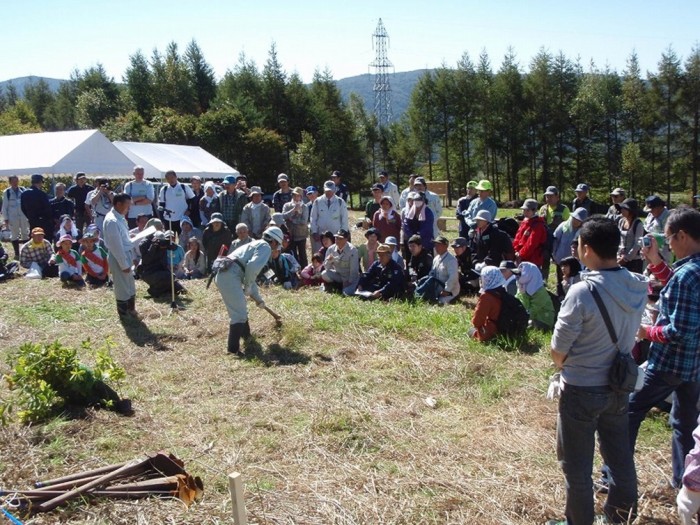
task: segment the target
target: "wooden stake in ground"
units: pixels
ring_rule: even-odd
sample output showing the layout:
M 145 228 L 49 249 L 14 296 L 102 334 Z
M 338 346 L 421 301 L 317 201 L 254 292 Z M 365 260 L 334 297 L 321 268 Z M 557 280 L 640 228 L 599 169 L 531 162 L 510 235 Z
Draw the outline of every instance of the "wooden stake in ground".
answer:
M 229 475 L 229 487 L 232 503 L 233 516 L 235 525 L 247 525 L 247 518 L 243 494 L 243 486 L 240 473 L 236 472 Z

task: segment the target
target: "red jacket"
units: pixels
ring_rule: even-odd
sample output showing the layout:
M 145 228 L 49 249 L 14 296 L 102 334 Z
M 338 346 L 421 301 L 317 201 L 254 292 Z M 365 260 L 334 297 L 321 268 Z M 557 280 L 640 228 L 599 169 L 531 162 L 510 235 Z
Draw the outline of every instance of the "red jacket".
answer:
M 519 255 L 521 262 L 530 262 L 539 267 L 543 266 L 544 258 L 544 251 L 547 241 L 547 230 L 544 218 L 540 216 L 535 216 L 524 220 L 520 225 L 515 237 L 513 244 L 513 248 Z

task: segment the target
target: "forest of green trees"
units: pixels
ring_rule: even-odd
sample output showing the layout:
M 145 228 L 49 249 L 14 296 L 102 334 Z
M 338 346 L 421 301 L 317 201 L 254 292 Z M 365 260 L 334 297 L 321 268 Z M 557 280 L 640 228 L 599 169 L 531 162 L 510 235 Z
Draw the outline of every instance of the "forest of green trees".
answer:
M 21 97 L 11 86 L 0 94 L 0 135 L 46 131 L 99 128 L 109 139 L 199 145 L 236 168 L 269 192 L 279 171 L 289 173 L 294 184 L 321 183 L 334 168 L 341 171 L 353 190 L 366 189 L 379 170 L 386 168 L 401 185 L 413 171 L 431 180 L 449 180 L 453 198 L 462 193 L 468 180 L 486 178 L 494 182 L 496 197 L 504 202 L 539 194 L 552 183 L 570 194 L 577 182 L 588 182 L 594 189 L 593 196 L 605 201 L 611 187 L 621 186 L 637 197 L 653 193 L 688 202 L 698 191 L 698 148 L 700 140 L 700 47 L 696 46 L 684 61 L 670 46 L 659 59 L 657 72 L 641 72 L 636 54 L 632 52 L 622 73 L 542 50 L 524 67 L 511 49 L 496 70 L 485 51 L 474 62 L 466 53 L 455 66 L 444 65 L 422 76 L 413 91 L 408 111 L 397 122 L 382 128 L 356 95 L 344 102 L 330 71 L 317 71 L 310 85 L 304 84 L 298 75 L 286 73 L 273 44 L 261 69 L 243 54 L 219 82 L 195 40 L 181 53 L 176 43 L 169 44 L 163 53 L 155 49 L 149 59 L 140 50 L 130 56 L 130 63 L 120 82 L 108 76 L 101 65 L 74 72 L 55 94 L 43 80 L 28 86 Z

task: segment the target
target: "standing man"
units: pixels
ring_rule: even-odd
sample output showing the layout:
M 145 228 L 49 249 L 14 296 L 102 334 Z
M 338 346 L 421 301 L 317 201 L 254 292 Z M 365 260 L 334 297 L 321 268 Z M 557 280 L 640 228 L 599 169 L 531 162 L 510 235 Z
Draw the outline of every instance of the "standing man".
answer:
M 169 229 L 179 234 L 181 230 L 180 225 L 181 217 L 190 215 L 188 201 L 194 198 L 194 194 L 189 186 L 178 182 L 177 174 L 172 170 L 166 171 L 165 178 L 168 183 L 160 189 L 159 196 L 159 209 L 162 209 L 162 220 L 167 222 Z
M 87 184 L 86 174 L 82 172 L 78 172 L 75 177 L 76 183 L 69 188 L 66 193 L 68 197 L 74 201 L 75 205 L 75 211 L 74 209 L 76 224 L 77 228 L 82 231 L 86 231 L 84 228 L 90 224 L 90 215 L 89 210 L 86 206 L 87 195 L 94 190 L 93 186 Z
M 311 214 L 314 201 L 318 198 L 319 194 L 318 189 L 314 185 L 308 186 L 305 190 L 307 200 L 304 205 L 308 208 L 309 227 L 310 241 L 312 255 L 318 252 L 322 247 L 319 237 L 318 241 L 314 239 L 313 234 L 310 227 Z
M 557 453 L 566 481 L 565 521 L 550 520 L 548 524 L 591 525 L 594 521 L 594 507 L 592 473 L 596 434 L 600 444 L 600 452 L 610 469 L 613 480 L 603 509 L 611 523 L 630 523 L 635 519 L 637 498 L 637 482 L 632 450 L 629 445 L 628 394 L 612 392 L 607 375 L 619 348 L 626 352 L 633 347 L 646 301 L 646 281 L 641 277 L 617 265 L 617 252 L 620 236 L 617 226 L 606 218 L 592 218 L 583 223 L 578 240 L 578 253 L 581 261 L 589 270 L 583 281 L 572 286 L 562 304 L 551 341 L 551 354 L 556 368 L 561 370 L 562 388 L 557 425 Z M 619 342 L 616 346 L 608 334 L 603 316 L 591 291 L 592 286 L 600 296 Z
M 418 175 L 414 173 L 409 175 L 408 184 L 406 188 L 402 190 L 398 203 L 394 202 L 394 205 L 397 206 L 398 204 L 399 211 L 403 210 L 407 203 L 409 193 L 414 192 L 414 183 Z
M 579 183 L 575 189 L 576 198 L 573 200 L 571 209 L 575 210 L 580 207 L 585 208 L 589 215 L 595 213 L 596 207 L 596 203 L 590 199 L 588 195 L 589 191 L 589 186 L 584 183 Z
M 117 304 L 117 311 L 121 319 L 128 316 L 138 317 L 135 307 L 135 297 L 136 291 L 134 277 L 132 271 L 132 265 L 136 263 L 132 245 L 129 235 L 129 230 L 126 218 L 131 204 L 131 198 L 128 194 L 122 193 L 115 196 L 113 200 L 113 208 L 106 215 L 104 219 L 104 242 L 108 250 L 108 259 L 109 269 L 112 276 L 113 288 Z
M 398 203 L 400 200 L 400 194 L 397 185 L 393 183 L 389 180 L 389 175 L 387 171 L 381 171 L 379 175 L 379 181 L 382 185 L 383 189 L 383 194 L 391 197 L 394 203 Z
M 547 280 L 553 251 L 554 237 L 554 233 L 558 226 L 569 219 L 570 215 L 570 211 L 567 206 L 560 202 L 559 190 L 554 186 L 548 186 L 545 192 L 544 196 L 546 204 L 540 208 L 539 215 L 544 219 L 547 230 L 547 242 L 545 246 L 546 251 L 543 255 L 542 274 L 545 281 Z
M 444 289 L 441 293 L 439 299 L 439 304 L 443 305 L 447 304 L 457 298 L 460 292 L 459 273 L 459 264 L 455 256 L 448 251 L 449 242 L 446 237 L 440 235 L 434 241 L 435 257 L 434 255 L 432 269 L 437 279 L 444 283 Z
M 476 227 L 476 217 L 479 211 L 485 210 L 489 212 L 492 221 L 496 220 L 498 209 L 496 202 L 491 197 L 492 186 L 489 180 L 482 180 L 476 185 L 475 189 L 478 193 L 478 198 L 474 198 L 470 203 L 468 209 L 463 213 L 464 221 L 471 231 Z
M 127 219 L 129 228 L 135 228 L 137 224 L 137 220 L 140 215 L 146 216 L 149 220 L 153 214 L 153 209 L 152 204 L 155 197 L 154 188 L 152 183 L 144 179 L 144 168 L 138 165 L 133 168 L 134 180 L 127 182 L 124 188 L 124 193 L 128 194 L 131 198 L 131 204 Z M 197 216 L 199 216 L 198 209 L 197 210 Z
M 246 338 L 250 336 L 250 330 L 246 300 L 247 296 L 252 297 L 258 306 L 263 307 L 264 303 L 256 283 L 256 278 L 271 258 L 272 250 L 281 247 L 283 239 L 283 232 L 277 227 L 271 227 L 263 231 L 263 240 L 254 240 L 237 248 L 226 257 L 217 258 L 213 267 L 217 271 L 215 280 L 229 315 L 230 322 L 227 346 L 227 351 L 235 355 L 242 355 L 240 348 L 240 337 Z
M 218 195 L 220 212 L 223 216 L 224 220 L 230 231 L 235 231 L 236 226 L 241 220 L 242 211 L 248 202 L 248 199 L 244 191 L 238 189 L 236 177 L 228 174 L 224 179 L 224 191 Z
M 17 176 L 10 176 L 8 181 L 10 186 L 4 190 L 2 196 L 2 215 L 4 228 L 11 230 L 11 242 L 13 247 L 15 260 L 19 260 L 19 253 L 20 243 L 26 243 L 29 239 L 29 221 L 22 211 L 21 206 L 21 196 L 25 189 L 19 186 L 19 180 Z
M 644 228 L 645 232 L 663 235 L 665 231 L 665 226 L 670 214 L 665 202 L 658 195 L 653 195 L 645 198 L 645 204 L 644 211 L 648 213 L 644 221 Z M 666 262 L 670 262 L 670 247 L 665 242 L 660 252 Z
M 477 192 L 476 187 L 478 183 L 472 180 L 467 183 L 467 194 L 459 199 L 457 203 L 455 213 L 459 223 L 459 237 L 468 238 L 469 229 L 470 229 L 469 225 L 466 223 L 464 214 L 473 200 L 477 198 Z
M 53 239 L 54 225 L 48 196 L 42 189 L 44 179 L 42 175 L 34 173 L 31 177 L 31 187 L 21 193 L 20 200 L 21 210 L 28 220 L 30 230 L 37 228 L 41 228 L 44 232 L 46 238 Z
M 268 226 L 271 219 L 270 208 L 262 201 L 263 197 L 261 188 L 257 186 L 253 186 L 250 190 L 250 202 L 243 207 L 240 217 L 240 222 L 247 225 L 250 235 L 255 239 L 261 239 L 264 231 Z
M 666 243 L 678 259 L 671 269 L 662 259 L 655 238 L 651 236 L 651 247 L 641 249 L 648 262 L 648 268 L 665 286 L 661 291 L 661 298 L 657 320 L 653 326 L 642 325 L 637 337 L 651 341 L 643 388 L 630 396 L 630 444 L 634 447 L 639 428 L 648 411 L 659 402 L 673 394 L 673 402 L 669 422 L 673 429 L 672 450 L 673 486 L 680 489 L 685 457 L 695 444 L 691 433 L 697 425 L 698 413 L 697 403 L 700 395 L 700 290 L 700 211 L 688 208 L 681 208 L 670 212 L 665 228 Z
M 189 212 L 189 216 L 194 228 L 200 228 L 202 223 L 199 205 L 201 199 L 204 195 L 204 191 L 202 187 L 202 182 L 201 177 L 194 175 L 191 178 L 191 188 L 194 195 L 194 198 L 188 201 Z M 237 182 L 245 182 L 240 180 Z
M 111 190 L 108 179 L 96 179 L 97 187 L 87 195 L 85 204 L 90 207 L 92 214 L 93 221 L 100 232 L 103 232 L 103 226 L 104 220 L 108 212 L 112 209 L 114 194 Z
M 311 209 L 311 233 L 315 242 L 320 242 L 321 236 L 325 231 L 336 232 L 342 230 L 349 231 L 348 214 L 345 201 L 335 195 L 335 185 L 331 180 L 324 182 L 324 196 L 315 200 Z
M 289 179 L 287 175 L 281 172 L 277 177 L 277 181 L 279 188 L 273 195 L 272 202 L 273 200 L 273 207 L 276 213 L 282 213 L 284 204 L 292 200 L 292 191 L 289 185 Z
M 618 187 L 613 190 L 610 194 L 611 201 L 612 203 L 607 212 L 606 217 L 616 222 L 617 223 L 621 217 L 619 206 L 626 198 L 626 191 L 622 188 Z
M 331 176 L 331 180 L 335 183 L 336 187 L 336 195 L 343 200 L 348 204 L 349 200 L 349 189 L 347 185 L 341 181 L 341 176 L 342 178 L 341 172 L 336 170 L 332 172 Z
M 383 196 L 383 187 L 380 183 L 376 183 L 372 185 L 371 190 L 373 199 L 368 201 L 365 208 L 365 224 L 371 226 L 375 213 L 381 208 L 380 203 Z
M 67 215 L 72 219 L 74 216 L 75 205 L 71 200 L 66 198 L 66 189 L 65 184 L 59 182 L 55 186 L 55 197 L 49 201 L 51 207 L 51 211 L 54 227 L 54 231 L 58 230 L 62 216 Z

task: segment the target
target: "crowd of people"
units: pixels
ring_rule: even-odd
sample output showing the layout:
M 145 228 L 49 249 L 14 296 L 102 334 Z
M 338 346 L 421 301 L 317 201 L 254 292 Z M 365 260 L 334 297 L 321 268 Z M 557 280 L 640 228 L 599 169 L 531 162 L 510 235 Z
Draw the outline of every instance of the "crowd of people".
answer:
M 684 521 L 700 507 L 700 445 L 692 452 L 700 392 L 700 294 L 700 213 L 687 207 L 670 211 L 660 196 L 647 196 L 643 206 L 619 187 L 610 191 L 610 208 L 592 201 L 588 184 L 577 184 L 571 207 L 561 202 L 559 188 L 548 186 L 541 200 L 525 199 L 515 220 L 501 217 L 488 180 L 470 181 L 456 208 L 459 236 L 451 241 L 441 232 L 442 198 L 429 190 L 425 179 L 412 174 L 403 192 L 382 171 L 360 221 L 351 225 L 348 210 L 348 189 L 337 171 L 320 187 L 291 187 L 288 175 L 281 173 L 269 206 L 259 186 L 248 186 L 246 176 L 227 176 L 220 186 L 194 178 L 186 185 L 170 170 L 158 192 L 137 165 L 129 182 L 116 194 L 105 179 L 90 186 L 81 172 L 70 189 L 56 183 L 53 199 L 43 191 L 43 176 L 32 175 L 30 188 L 20 188 L 17 177 L 11 177 L 2 197 L 2 215 L 18 265 L 0 248 L 0 276 L 10 275 L 22 267 L 27 278 L 58 277 L 65 287 L 113 287 L 120 317 L 137 317 L 135 278 L 143 279 L 151 296 L 186 293 L 184 280 L 213 276 L 230 315 L 229 352 L 240 355 L 240 339 L 250 336 L 245 296 L 264 306 L 258 285 L 278 285 L 290 291 L 305 287 L 371 300 L 423 300 L 446 306 L 465 294 L 477 298 L 468 335 L 479 341 L 520 334 L 528 328 L 552 332 L 552 357 L 560 372 L 555 381 L 561 393 L 558 426 L 558 452 L 567 482 L 566 521 L 550 523 L 593 524 L 592 469 L 595 432 L 606 464 L 597 486 L 609 494 L 604 512 L 613 523 L 628 522 L 636 513 L 637 484 L 633 456 L 637 432 L 647 412 L 671 396 L 670 422 L 673 427 L 673 486 L 681 490 L 678 501 Z M 639 390 L 630 396 L 610 390 L 607 374 L 616 353 L 630 349 L 644 371 Z M 608 325 L 610 340 L 600 334 Z M 552 291 L 547 287 L 553 265 Z

